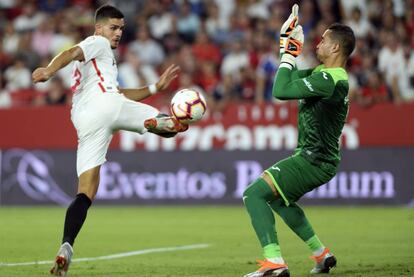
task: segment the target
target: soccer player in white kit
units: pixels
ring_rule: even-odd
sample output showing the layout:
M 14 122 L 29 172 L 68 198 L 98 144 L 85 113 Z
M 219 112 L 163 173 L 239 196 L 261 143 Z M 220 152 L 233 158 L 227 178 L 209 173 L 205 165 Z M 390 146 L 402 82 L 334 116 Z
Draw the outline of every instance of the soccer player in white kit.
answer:
M 161 116 L 156 108 L 142 103 L 136 102 L 150 96 L 160 90 L 166 89 L 172 80 L 177 77 L 179 68 L 172 64 L 161 76 L 158 82 L 147 87 L 132 89 L 122 89 L 118 88 L 117 76 L 118 72 L 112 49 L 117 48 L 124 28 L 124 16 L 117 8 L 107 5 L 98 8 L 95 15 L 95 33 L 78 44 L 56 56 L 46 68 L 38 68 L 32 73 L 33 83 L 46 81 L 50 78 L 60 69 L 74 61 L 74 67 L 72 84 L 73 100 L 71 119 L 77 131 L 78 139 L 77 162 L 77 172 L 79 179 L 77 196 L 67 209 L 65 220 L 63 239 L 50 274 L 59 276 L 66 275 L 73 252 L 73 243 L 86 218 L 87 212 L 98 190 L 100 166 L 106 161 L 106 155 L 113 133 L 118 130 L 128 130 L 142 134 L 148 131 L 166 137 L 170 137 L 185 130 L 189 127 L 180 123 L 173 117 Z

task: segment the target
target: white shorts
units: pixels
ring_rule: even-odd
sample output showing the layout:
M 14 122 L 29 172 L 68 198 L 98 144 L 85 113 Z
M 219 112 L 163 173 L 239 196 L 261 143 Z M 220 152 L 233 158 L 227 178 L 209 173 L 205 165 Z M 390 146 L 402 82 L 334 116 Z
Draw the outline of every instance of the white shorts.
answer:
M 144 127 L 144 120 L 157 116 L 160 112 L 155 108 L 148 105 L 130 100 L 118 93 L 99 93 L 90 101 L 86 103 L 79 103 L 72 108 L 72 121 L 77 131 L 78 138 L 77 161 L 77 172 L 78 176 L 90 169 L 102 164 L 106 161 L 106 155 L 113 133 L 118 130 L 127 130 L 143 134 L 148 130 Z

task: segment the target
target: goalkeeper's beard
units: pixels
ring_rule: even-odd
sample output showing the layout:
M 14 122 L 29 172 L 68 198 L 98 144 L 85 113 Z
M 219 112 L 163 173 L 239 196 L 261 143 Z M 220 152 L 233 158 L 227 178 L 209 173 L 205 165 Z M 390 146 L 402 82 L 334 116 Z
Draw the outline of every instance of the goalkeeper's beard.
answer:
M 324 62 L 322 57 L 319 52 L 320 51 L 316 51 L 316 57 L 319 62 L 323 63 Z

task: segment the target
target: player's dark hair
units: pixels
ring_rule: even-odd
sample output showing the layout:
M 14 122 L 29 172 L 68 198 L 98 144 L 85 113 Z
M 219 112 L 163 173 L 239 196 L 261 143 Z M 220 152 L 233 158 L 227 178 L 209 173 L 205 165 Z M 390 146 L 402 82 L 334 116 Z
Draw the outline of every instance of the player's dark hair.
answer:
M 116 8 L 110 5 L 103 5 L 96 10 L 95 15 L 95 22 L 102 20 L 113 18 L 121 19 L 125 17 L 124 16 L 122 12 Z
M 340 47 L 345 58 L 349 57 L 353 51 L 355 47 L 355 41 L 356 41 L 354 33 L 352 29 L 348 26 L 344 24 L 338 23 L 334 23 L 328 27 L 328 30 L 331 30 L 331 38 L 336 41 L 340 44 Z

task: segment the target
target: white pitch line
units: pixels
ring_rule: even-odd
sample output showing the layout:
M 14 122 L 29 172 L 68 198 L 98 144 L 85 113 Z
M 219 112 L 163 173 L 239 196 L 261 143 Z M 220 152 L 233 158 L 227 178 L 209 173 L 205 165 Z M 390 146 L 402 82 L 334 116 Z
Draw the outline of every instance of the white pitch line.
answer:
M 210 246 L 207 244 L 196 244 L 194 245 L 188 245 L 172 247 L 158 248 L 154 248 L 139 250 L 128 252 L 120 253 L 104 256 L 92 257 L 80 258 L 72 259 L 72 262 L 82 262 L 89 261 L 106 260 L 117 259 L 131 256 L 148 254 L 151 253 L 155 253 L 166 252 L 177 251 L 197 249 L 206 248 Z M 33 262 L 9 263 L 0 263 L 0 267 L 24 266 L 33 265 L 51 264 L 55 261 L 37 261 Z

